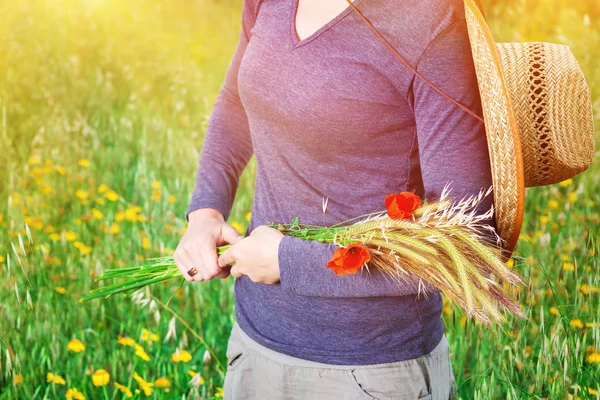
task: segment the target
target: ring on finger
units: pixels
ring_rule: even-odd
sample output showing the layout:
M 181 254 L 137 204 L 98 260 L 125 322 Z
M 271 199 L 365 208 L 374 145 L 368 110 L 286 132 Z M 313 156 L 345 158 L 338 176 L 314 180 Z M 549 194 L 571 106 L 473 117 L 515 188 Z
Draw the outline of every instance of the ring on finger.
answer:
M 196 275 L 198 272 L 196 268 L 194 267 L 193 267 L 187 271 L 188 275 L 192 277 Z

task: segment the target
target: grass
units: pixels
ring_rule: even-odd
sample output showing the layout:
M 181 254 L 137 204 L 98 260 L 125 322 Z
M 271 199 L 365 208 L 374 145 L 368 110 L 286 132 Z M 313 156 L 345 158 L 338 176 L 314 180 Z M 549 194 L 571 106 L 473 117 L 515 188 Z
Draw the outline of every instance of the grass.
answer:
M 107 270 L 139 264 L 147 258 L 171 255 L 186 227 L 184 215 L 193 186 L 204 131 L 240 31 L 240 4 L 231 1 L 71 0 L 38 1 L 24 0 L 0 5 L 0 178 L 0 280 L 0 400 L 28 398 L 63 398 L 69 388 L 77 388 L 87 399 L 124 397 L 113 382 L 130 387 L 135 398 L 147 398 L 133 373 L 155 384 L 149 398 L 213 398 L 221 395 L 227 339 L 234 320 L 233 278 L 180 286 L 176 280 L 157 284 L 134 299 L 120 296 L 82 304 L 76 301 L 96 285 L 93 280 Z M 596 398 L 600 385 L 600 319 L 598 242 L 600 169 L 597 158 L 589 170 L 562 184 L 528 189 L 524 224 L 513 266 L 529 283 L 520 300 L 529 318 L 489 329 L 469 321 L 448 303 L 443 313 L 461 399 Z M 600 47 L 600 10 L 595 1 L 531 0 L 505 0 L 488 7 L 487 17 L 498 41 L 549 41 L 569 44 L 583 67 L 592 91 L 596 117 L 600 116 L 600 63 L 595 58 Z M 242 176 L 238 195 L 229 221 L 243 234 L 249 218 L 256 167 L 254 157 Z M 93 376 L 103 369 L 109 372 L 111 382 L 105 387 L 95 387 Z M 46 381 L 49 372 L 64 378 L 66 385 Z M 170 388 L 159 388 L 160 376 L 168 379 Z M 76 347 L 73 338 L 81 341 L 86 349 L 75 353 Z

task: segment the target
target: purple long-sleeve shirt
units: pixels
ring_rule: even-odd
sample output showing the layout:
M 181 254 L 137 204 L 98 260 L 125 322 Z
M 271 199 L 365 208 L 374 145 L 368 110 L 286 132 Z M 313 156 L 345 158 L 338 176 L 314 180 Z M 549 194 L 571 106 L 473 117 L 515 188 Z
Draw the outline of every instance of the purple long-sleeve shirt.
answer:
M 328 226 L 370 212 L 385 210 L 384 199 L 387 194 L 415 190 L 422 199 L 435 200 L 449 181 L 455 198 L 477 194 L 493 185 L 484 125 L 435 91 L 402 64 L 350 6 L 304 40 L 297 39 L 294 18 L 299 0 L 274 1 L 244 0 L 239 41 L 210 119 L 200 159 L 196 185 L 187 213 L 200 208 L 215 208 L 228 220 L 241 173 L 254 153 L 257 163 L 254 203 L 247 233 L 268 221 L 290 223 L 298 216 L 301 223 Z M 338 246 L 286 236 L 279 245 L 280 282 L 273 284 L 253 283 L 246 275 L 236 280 L 234 289 L 238 324 L 250 337 L 267 347 L 292 356 L 332 364 L 371 364 L 415 358 L 431 351 L 442 337 L 444 326 L 441 319 L 442 301 L 440 291 L 430 286 L 430 298 L 417 297 L 416 279 L 401 287 L 371 267 L 370 275 L 364 270 L 355 275 L 339 276 L 325 266 Z M 353 3 L 408 62 L 443 91 L 481 116 L 481 105 L 464 16 L 463 0 L 357 0 Z M 493 192 L 480 205 L 482 214 L 493 202 Z M 495 217 L 487 221 L 495 228 Z M 324 199 L 328 206 L 323 214 Z

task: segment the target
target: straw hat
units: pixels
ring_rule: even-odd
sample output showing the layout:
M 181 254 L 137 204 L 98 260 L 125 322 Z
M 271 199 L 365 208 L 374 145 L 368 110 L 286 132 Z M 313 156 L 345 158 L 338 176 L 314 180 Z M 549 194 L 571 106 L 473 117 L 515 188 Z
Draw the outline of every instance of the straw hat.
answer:
M 503 241 L 503 256 L 505 261 L 512 255 L 520 233 L 522 222 L 526 187 L 550 185 L 572 177 L 587 169 L 592 161 L 594 149 L 594 126 L 591 97 L 583 72 L 568 46 L 554 43 L 536 42 L 496 43 L 477 4 L 472 0 L 464 0 L 465 14 L 481 98 L 492 171 L 497 232 Z
M 526 187 L 550 185 L 572 177 L 587 169 L 592 161 L 594 149 L 594 126 L 590 92 L 579 64 L 567 45 L 541 42 L 496 43 L 482 13 L 481 0 L 464 0 L 465 15 L 480 94 L 493 179 L 494 205 L 498 236 L 502 239 L 502 261 L 506 261 L 511 257 L 519 237 L 523 218 L 525 191 Z M 403 63 L 421 79 L 436 89 L 441 94 L 476 118 L 482 118 L 443 92 L 415 70 L 381 34 L 351 1 L 346 0 L 370 28 Z

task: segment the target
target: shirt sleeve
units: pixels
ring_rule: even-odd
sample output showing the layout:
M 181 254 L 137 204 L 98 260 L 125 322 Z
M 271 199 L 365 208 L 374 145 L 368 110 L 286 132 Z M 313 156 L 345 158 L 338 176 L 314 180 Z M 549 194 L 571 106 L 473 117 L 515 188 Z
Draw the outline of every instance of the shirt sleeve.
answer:
M 247 116 L 239 96 L 237 80 L 239 67 L 249 40 L 249 33 L 254 24 L 256 12 L 256 0 L 245 0 L 242 13 L 242 28 L 240 32 L 239 39 L 224 81 L 217 96 L 212 113 L 209 120 L 200 157 L 195 188 L 191 196 L 191 200 L 185 215 L 188 222 L 190 213 L 195 210 L 203 208 L 212 208 L 222 213 L 227 222 L 238 188 L 240 176 L 250 160 L 254 152 L 252 144 Z
M 432 201 L 439 197 L 445 185 L 450 182 L 450 195 L 460 200 L 462 196 L 479 194 L 480 189 L 488 190 L 492 181 L 484 124 L 438 93 L 415 75 L 407 97 L 414 112 L 418 141 L 420 164 L 424 188 L 425 199 Z M 356 274 L 339 276 L 325 266 L 339 246 L 284 235 L 280 243 L 279 252 L 280 280 L 282 287 L 299 295 L 331 297 L 362 297 L 399 296 L 417 293 L 418 278 L 410 276 L 404 279 L 405 285 L 397 282 L 375 268 L 366 271 L 364 267 Z M 481 116 L 481 105 L 465 20 L 460 20 L 452 23 L 429 43 L 419 60 L 417 70 L 441 90 Z M 478 206 L 477 213 L 485 213 L 493 203 L 493 191 Z M 438 288 L 424 281 L 424 288 L 427 293 L 440 292 Z M 495 227 L 495 215 L 483 223 Z

